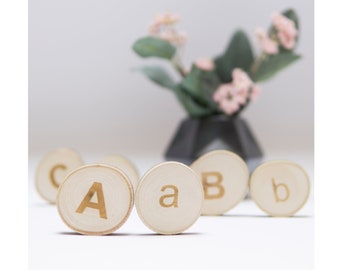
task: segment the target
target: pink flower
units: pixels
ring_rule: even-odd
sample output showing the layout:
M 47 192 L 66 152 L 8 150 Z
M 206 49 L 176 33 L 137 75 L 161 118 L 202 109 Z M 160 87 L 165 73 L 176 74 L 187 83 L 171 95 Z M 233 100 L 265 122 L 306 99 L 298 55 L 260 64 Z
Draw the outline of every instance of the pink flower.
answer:
M 157 35 L 160 29 L 160 26 L 162 25 L 154 23 L 150 25 L 148 29 L 148 33 L 151 35 Z
M 183 32 L 178 33 L 173 29 L 169 29 L 167 30 L 162 32 L 157 36 L 160 37 L 162 39 L 167 41 L 175 45 L 181 46 L 185 43 L 186 39 L 186 34 Z
M 220 104 L 219 105 L 220 109 L 224 111 L 226 114 L 230 115 L 236 112 L 239 108 L 240 107 L 237 95 L 237 89 L 233 86 L 232 82 L 227 84 L 223 84 L 219 86 L 215 93 L 213 97 L 215 101 Z
M 202 58 L 204 57 L 197 59 L 195 62 L 195 64 L 199 69 L 207 71 L 211 71 L 213 70 L 215 66 L 213 61 L 212 60 L 208 58 Z
M 163 13 L 165 14 L 161 14 L 157 15 L 154 21 L 149 27 L 148 31 L 150 35 L 160 38 L 169 42 L 176 46 L 183 46 L 186 41 L 187 37 L 186 33 L 177 31 L 175 28 L 175 24 L 179 21 L 180 17 L 178 15 L 170 13 Z
M 273 14 L 272 18 L 273 24 L 278 31 L 286 31 L 290 33 L 291 35 L 296 36 L 297 34 L 297 29 L 296 29 L 294 21 L 291 20 L 287 17 L 277 12 Z
M 269 38 L 262 40 L 262 47 L 263 51 L 269 55 L 273 55 L 277 54 L 279 50 L 278 49 L 278 43 L 273 40 Z
M 275 27 L 278 32 L 278 34 L 277 35 L 281 45 L 285 48 L 288 49 L 293 49 L 295 45 L 296 41 L 296 38 L 298 34 L 298 30 L 296 28 L 294 21 L 291 20 L 285 16 L 281 14 L 277 13 L 275 13 L 272 17 L 274 27 Z
M 183 70 L 185 75 L 188 75 L 191 71 L 191 67 L 184 67 L 184 69 Z
M 237 99 L 239 103 L 239 104 L 244 105 L 245 105 L 248 97 L 248 91 L 249 93 L 248 89 L 244 88 L 239 88 L 241 89 L 237 89 Z
M 240 105 L 244 105 L 246 101 L 244 94 L 231 83 L 227 83 L 229 84 L 223 84 L 218 87 L 213 96 L 214 101 L 218 103 L 221 110 L 225 112 L 226 114 L 230 115 L 238 111 L 240 107 Z
M 175 42 L 174 41 L 175 45 L 182 46 L 184 45 L 187 39 L 187 33 L 182 31 L 177 33 L 176 41 Z
M 260 95 L 261 94 L 261 90 L 259 86 L 256 84 L 254 84 L 251 90 L 250 95 L 250 100 L 252 101 L 256 101 Z
M 155 21 L 156 24 L 160 24 L 167 25 L 174 24 L 180 21 L 180 17 L 179 15 L 168 12 L 167 13 L 159 14 L 156 16 Z
M 233 77 L 232 83 L 222 84 L 218 87 L 213 96 L 213 100 L 218 104 L 220 109 L 226 113 L 227 115 L 231 115 L 238 111 L 241 107 L 247 104 L 247 101 L 253 101 L 259 96 L 261 92 L 259 87 L 255 84 L 252 81 L 249 77 L 246 72 L 239 68 L 235 68 L 232 72 L 232 79 Z
M 291 36 L 291 35 L 284 31 L 279 31 L 278 33 L 278 37 L 282 46 L 285 48 L 290 50 L 294 48 L 296 41 L 295 42 L 295 37 Z
M 233 84 L 234 84 L 236 88 L 245 90 L 247 91 L 251 85 L 252 83 L 251 79 L 249 77 L 246 72 L 239 68 L 235 68 L 232 72 Z
M 231 90 L 231 85 L 230 83 L 228 84 L 222 84 L 218 87 L 213 96 L 214 101 L 219 103 L 220 102 L 225 98 L 227 98 L 228 95 Z
M 231 115 L 239 110 L 239 104 L 236 100 L 231 98 L 232 99 L 225 99 L 221 101 L 220 105 L 220 109 L 224 111 L 227 115 Z
M 278 43 L 275 41 L 269 38 L 267 34 L 264 29 L 260 28 L 259 28 L 257 29 L 256 29 L 255 33 L 261 45 L 262 49 L 266 54 L 270 55 L 274 55 L 278 53 Z

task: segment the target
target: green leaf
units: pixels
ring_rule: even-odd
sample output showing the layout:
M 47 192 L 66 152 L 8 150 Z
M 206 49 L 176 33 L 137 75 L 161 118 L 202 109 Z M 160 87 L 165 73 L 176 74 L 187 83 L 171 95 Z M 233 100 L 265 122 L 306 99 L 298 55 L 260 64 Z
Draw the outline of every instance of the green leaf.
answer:
M 157 84 L 163 87 L 174 90 L 176 88 L 176 84 L 174 81 L 168 74 L 161 66 L 148 66 L 136 69 L 140 71 L 145 75 L 151 80 Z
M 192 117 L 200 117 L 207 116 L 213 114 L 213 112 L 211 109 L 201 105 L 194 100 L 186 91 L 182 89 L 180 85 L 179 84 L 175 91 L 177 98 L 187 113 Z
M 217 110 L 218 108 L 217 104 L 214 102 L 212 97 L 217 88 L 221 83 L 217 75 L 214 71 L 207 71 L 200 69 L 193 65 L 190 72 L 183 80 L 180 84 L 182 88 L 183 88 L 195 99 L 201 104 L 205 106 L 209 107 L 214 110 Z
M 185 89 L 182 88 L 180 84 L 176 84 L 173 80 L 163 68 L 159 66 L 149 66 L 136 69 L 134 69 L 140 71 L 144 74 L 151 80 L 157 84 L 161 86 L 172 90 L 176 96 L 178 100 L 186 112 L 192 117 L 200 117 L 210 115 L 213 113 L 211 109 L 201 104 Z
M 290 65 L 297 60 L 301 58 L 301 56 L 293 53 L 291 52 L 284 52 L 279 54 L 271 56 L 268 56 L 265 58 L 260 62 L 259 63 L 257 67 L 252 74 L 252 77 L 256 82 L 263 81 L 267 80 L 283 69 Z
M 133 45 L 133 50 L 140 56 L 145 58 L 148 57 L 157 57 L 171 60 L 174 55 L 176 51 L 176 48 L 167 41 L 157 38 L 149 36 L 137 40 Z
M 246 34 L 243 31 L 239 30 L 234 33 L 232 38 L 226 51 L 220 56 L 215 59 L 215 62 L 217 73 L 223 82 L 230 82 L 232 79 L 232 70 L 235 68 L 240 68 L 247 72 L 251 65 L 254 60 L 254 56 L 252 50 L 249 40 Z

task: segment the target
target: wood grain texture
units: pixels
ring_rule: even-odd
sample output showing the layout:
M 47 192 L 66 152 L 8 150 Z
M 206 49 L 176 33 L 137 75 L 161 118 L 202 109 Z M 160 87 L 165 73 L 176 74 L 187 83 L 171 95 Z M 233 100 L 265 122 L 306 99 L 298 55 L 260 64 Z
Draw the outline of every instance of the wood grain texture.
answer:
M 103 158 L 99 161 L 99 163 L 104 164 L 106 164 L 117 168 L 120 169 L 126 174 L 134 189 L 134 192 L 137 188 L 137 187 L 139 179 L 139 174 L 137 169 L 135 165 L 128 159 L 123 156 L 119 155 L 111 155 Z
M 190 167 L 178 162 L 165 162 L 151 168 L 141 179 L 136 192 L 136 208 L 139 216 L 146 226 L 156 233 L 163 234 L 177 234 L 186 230 L 193 225 L 200 215 L 203 202 L 203 189 L 196 173 Z
M 282 217 L 294 216 L 305 204 L 310 194 L 310 181 L 308 176 L 304 169 L 299 165 L 291 161 L 283 160 L 278 160 L 276 161 L 270 161 L 263 164 L 256 168 L 251 177 L 250 184 L 250 191 L 252 199 L 254 200 L 258 207 L 271 216 Z
M 45 155 L 40 161 L 36 170 L 35 179 L 35 186 L 38 193 L 47 201 L 54 204 L 56 201 L 56 197 L 59 185 L 63 182 L 68 173 L 84 164 L 79 155 L 74 151 L 70 149 L 65 148 L 61 148 L 50 152 Z
M 65 180 L 59 188 L 57 198 L 57 205 L 59 214 L 66 225 L 72 229 L 82 234 L 97 235 L 101 235 L 108 234 L 118 229 L 124 224 L 131 212 L 133 205 L 133 201 L 134 195 L 132 186 L 124 173 L 118 169 L 107 165 L 99 164 L 92 164 L 83 166 L 72 172 Z
M 204 188 L 205 196 L 202 212 L 202 215 L 221 215 L 233 208 L 244 199 L 248 190 L 249 173 L 248 168 L 244 160 L 234 153 L 226 150 L 215 150 L 205 154 L 192 163 L 191 167 L 199 176 L 202 182 Z

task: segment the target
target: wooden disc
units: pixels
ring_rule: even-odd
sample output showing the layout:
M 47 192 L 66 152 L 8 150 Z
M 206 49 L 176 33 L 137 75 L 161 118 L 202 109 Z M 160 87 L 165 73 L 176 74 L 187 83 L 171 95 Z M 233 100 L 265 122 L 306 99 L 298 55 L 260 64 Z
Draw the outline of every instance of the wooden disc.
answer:
M 256 168 L 251 177 L 250 186 L 251 197 L 255 202 L 263 211 L 272 216 L 292 216 L 303 207 L 307 200 L 310 192 L 310 186 L 309 177 L 302 167 L 295 163 L 290 161 L 271 161 L 263 164 Z
M 59 186 L 64 180 L 68 173 L 84 164 L 80 157 L 75 151 L 66 148 L 62 148 L 50 152 L 42 158 L 37 168 L 35 176 L 35 183 L 36 189 L 41 196 L 41 197 L 51 203 L 55 203 L 56 199 L 57 191 Z
M 81 167 L 69 174 L 59 189 L 57 197 L 57 205 L 59 213 L 63 221 L 72 229 L 82 234 L 97 235 L 101 235 L 108 234 L 118 229 L 127 219 L 133 207 L 133 189 L 125 174 L 121 171 L 111 166 L 99 164 L 94 164 Z
M 249 172 L 246 163 L 239 156 L 232 152 L 224 150 L 216 150 L 203 155 L 192 163 L 191 167 L 199 176 L 202 182 L 204 190 L 204 202 L 202 210 L 202 215 L 221 215 L 231 209 L 245 198 L 248 188 Z
M 135 191 L 137 187 L 139 179 L 139 175 L 137 170 L 134 164 L 128 159 L 122 156 L 118 155 L 112 155 L 110 156 L 105 157 L 99 161 L 99 163 L 108 165 L 119 168 L 120 169 L 126 174 L 132 185 Z
M 194 224 L 200 215 L 203 201 L 203 189 L 196 173 L 186 165 L 178 162 L 165 162 L 151 168 L 142 178 L 139 183 L 136 193 L 136 207 L 138 214 L 145 225 L 155 232 L 162 234 L 176 234 L 184 231 Z

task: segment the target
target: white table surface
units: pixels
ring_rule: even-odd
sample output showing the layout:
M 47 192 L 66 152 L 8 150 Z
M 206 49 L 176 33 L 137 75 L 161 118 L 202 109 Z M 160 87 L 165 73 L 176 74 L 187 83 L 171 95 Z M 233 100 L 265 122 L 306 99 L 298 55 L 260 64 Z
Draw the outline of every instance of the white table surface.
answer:
M 270 218 L 259 209 L 251 199 L 245 200 L 223 216 L 213 217 L 200 217 L 196 223 L 183 234 L 170 236 L 164 236 L 155 234 L 142 223 L 134 208 L 126 223 L 118 230 L 112 234 L 105 236 L 86 236 L 75 233 L 63 223 L 57 212 L 56 206 L 46 203 L 37 193 L 34 186 L 34 173 L 41 156 L 29 156 L 29 269 L 35 270 L 96 269 L 226 269 L 234 270 L 239 269 L 312 270 L 314 262 L 314 203 L 313 186 L 314 180 L 313 155 L 302 152 L 288 155 L 283 153 L 267 156 L 263 160 L 270 160 L 280 158 L 294 160 L 304 167 L 310 176 L 312 185 L 312 192 L 305 206 L 293 218 Z M 156 155 L 135 155 L 131 160 L 135 163 L 141 175 L 153 166 L 164 160 Z M 95 162 L 101 157 L 94 155 L 90 155 L 83 159 L 87 163 Z

